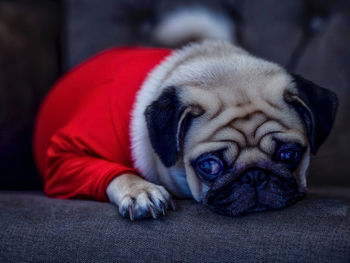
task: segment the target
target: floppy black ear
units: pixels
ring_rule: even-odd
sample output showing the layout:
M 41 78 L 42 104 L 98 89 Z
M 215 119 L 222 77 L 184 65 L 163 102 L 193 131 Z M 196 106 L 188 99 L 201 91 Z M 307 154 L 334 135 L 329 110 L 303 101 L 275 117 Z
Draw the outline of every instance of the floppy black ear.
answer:
M 146 119 L 148 131 L 151 143 L 154 150 L 157 154 L 162 162 L 166 167 L 170 167 L 176 163 L 179 157 L 184 137 L 191 124 L 193 118 L 199 115 L 198 109 L 192 111 L 191 106 L 185 106 L 180 100 L 175 87 L 170 87 L 165 89 L 158 99 L 152 102 L 146 109 L 144 113 Z
M 330 132 L 334 122 L 338 103 L 338 99 L 335 93 L 319 86 L 312 82 L 298 75 L 292 74 L 295 84 L 297 90 L 297 94 L 286 94 L 285 97 L 286 101 L 297 111 L 304 123 L 307 130 L 307 133 L 311 148 L 312 153 L 315 154 L 320 146 L 326 139 Z

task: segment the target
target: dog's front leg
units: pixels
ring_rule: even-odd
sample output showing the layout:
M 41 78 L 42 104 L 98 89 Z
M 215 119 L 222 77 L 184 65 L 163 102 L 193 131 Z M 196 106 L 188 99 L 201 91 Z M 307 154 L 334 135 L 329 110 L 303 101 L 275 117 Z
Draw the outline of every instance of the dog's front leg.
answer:
M 106 192 L 110 201 L 118 206 L 120 214 L 125 217 L 129 216 L 130 220 L 145 218 L 150 217 L 156 218 L 162 214 L 164 215 L 169 206 L 175 211 L 175 206 L 173 200 L 170 195 L 164 187 L 151 183 L 134 174 L 123 174 L 113 179 L 108 186 Z

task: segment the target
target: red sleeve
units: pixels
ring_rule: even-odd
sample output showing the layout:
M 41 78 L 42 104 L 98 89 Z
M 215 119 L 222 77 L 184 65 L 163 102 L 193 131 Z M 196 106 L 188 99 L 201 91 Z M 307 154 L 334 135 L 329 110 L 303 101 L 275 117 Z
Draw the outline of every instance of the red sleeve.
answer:
M 109 90 L 108 84 L 100 87 L 82 102 L 77 112 L 73 114 L 72 119 L 62 128 L 51 137 L 50 144 L 46 153 L 46 162 L 44 176 L 44 190 L 47 195 L 59 198 L 75 198 L 94 199 L 100 201 L 108 201 L 106 194 L 106 189 L 110 181 L 117 176 L 126 173 L 132 173 L 137 174 L 137 171 L 131 167 L 131 162 L 128 157 L 128 148 L 124 141 L 118 138 L 112 119 Z
M 100 201 L 108 201 L 106 194 L 106 189 L 110 181 L 117 176 L 126 173 L 132 173 L 137 174 L 136 170 L 126 166 L 106 160 L 97 155 L 88 146 L 86 141 L 77 134 L 75 138 L 68 132 L 64 130 L 57 133 L 52 137 L 51 144 L 47 152 L 48 167 L 45 174 L 45 193 L 49 196 L 66 199 L 67 198 L 94 199 Z

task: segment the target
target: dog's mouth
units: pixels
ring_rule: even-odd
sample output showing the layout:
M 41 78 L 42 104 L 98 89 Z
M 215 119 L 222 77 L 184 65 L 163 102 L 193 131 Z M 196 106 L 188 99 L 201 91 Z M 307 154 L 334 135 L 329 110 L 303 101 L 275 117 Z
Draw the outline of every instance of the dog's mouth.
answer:
M 290 206 L 303 198 L 305 194 L 299 190 L 297 180 L 292 176 L 286 177 L 257 168 L 253 168 L 246 171 L 235 180 L 222 186 L 214 185 L 208 192 L 204 200 L 204 204 L 214 211 L 221 214 L 231 216 L 236 216 L 248 213 L 275 210 Z

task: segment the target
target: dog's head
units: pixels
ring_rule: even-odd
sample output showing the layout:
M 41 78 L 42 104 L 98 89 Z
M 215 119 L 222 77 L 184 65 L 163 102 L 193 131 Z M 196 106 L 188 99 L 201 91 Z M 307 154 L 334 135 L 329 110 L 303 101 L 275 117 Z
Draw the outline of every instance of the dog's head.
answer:
M 310 154 L 315 154 L 330 132 L 335 116 L 337 105 L 337 98 L 334 93 L 296 75 L 290 75 L 277 65 L 253 57 L 245 53 L 238 53 L 231 57 L 203 58 L 185 63 L 163 83 L 168 87 L 146 108 L 145 115 L 151 144 L 162 165 L 173 170 L 185 170 L 187 183 L 194 198 L 202 202 L 218 213 L 234 216 L 250 212 L 278 209 L 292 204 L 303 197 L 303 191 L 306 186 L 306 175 Z

